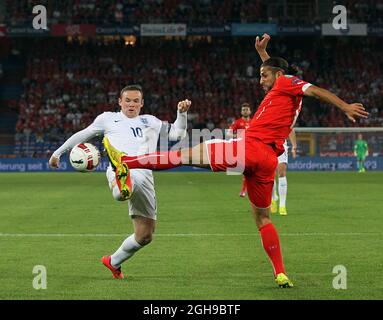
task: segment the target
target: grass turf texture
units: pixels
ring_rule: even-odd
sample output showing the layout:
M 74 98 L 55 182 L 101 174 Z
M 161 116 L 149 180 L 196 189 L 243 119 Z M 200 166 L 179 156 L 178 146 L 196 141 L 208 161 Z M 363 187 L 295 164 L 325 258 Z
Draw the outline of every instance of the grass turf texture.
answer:
M 296 286 L 292 289 L 279 290 L 274 282 L 271 265 L 262 247 L 259 235 L 250 212 L 249 201 L 238 197 L 242 177 L 208 173 L 180 173 L 162 172 L 155 174 L 159 214 L 155 240 L 123 265 L 123 272 L 130 276 L 122 281 L 112 279 L 111 273 L 100 262 L 100 256 L 113 253 L 132 229 L 126 203 L 115 202 L 110 194 L 104 174 L 56 173 L 0 174 L 0 241 L 1 245 L 0 280 L 0 299 L 383 299 L 383 284 L 382 262 L 383 258 L 383 222 L 382 173 L 323 173 L 288 173 L 288 216 L 273 215 L 272 219 L 280 234 L 286 270 Z M 47 268 L 47 290 L 35 290 L 32 285 L 34 275 L 31 271 L 36 264 Z M 335 265 L 344 265 L 347 269 L 347 290 L 335 290 L 332 285 L 335 276 L 332 272 Z

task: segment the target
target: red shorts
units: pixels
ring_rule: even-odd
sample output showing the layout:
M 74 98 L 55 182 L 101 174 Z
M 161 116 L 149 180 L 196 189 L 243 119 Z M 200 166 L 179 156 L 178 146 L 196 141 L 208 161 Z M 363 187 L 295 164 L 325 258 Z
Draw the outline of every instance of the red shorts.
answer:
M 250 201 L 258 208 L 268 208 L 271 204 L 272 195 L 275 173 L 278 163 L 277 156 L 273 147 L 255 139 L 247 138 L 246 140 L 242 139 L 220 140 L 216 139 L 207 141 L 205 143 L 209 159 L 210 165 L 213 171 L 241 172 L 245 177 Z

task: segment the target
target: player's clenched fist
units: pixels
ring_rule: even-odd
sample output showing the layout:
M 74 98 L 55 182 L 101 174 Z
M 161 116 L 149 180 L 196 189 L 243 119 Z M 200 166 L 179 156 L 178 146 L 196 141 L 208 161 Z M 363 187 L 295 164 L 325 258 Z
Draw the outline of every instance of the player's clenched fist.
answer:
M 189 109 L 191 105 L 191 101 L 187 99 L 179 102 L 177 107 L 179 112 L 183 113 L 184 112 L 188 111 L 188 109 Z

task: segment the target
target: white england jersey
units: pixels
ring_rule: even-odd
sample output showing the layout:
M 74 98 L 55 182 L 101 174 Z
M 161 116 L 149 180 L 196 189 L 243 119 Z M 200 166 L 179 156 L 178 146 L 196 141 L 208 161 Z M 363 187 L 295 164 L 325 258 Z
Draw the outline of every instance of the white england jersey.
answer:
M 150 115 L 140 115 L 134 118 L 128 118 L 121 112 L 104 112 L 95 119 L 93 123 L 83 130 L 75 134 L 70 138 L 58 149 L 53 153 L 57 157 L 69 150 L 79 143 L 82 143 L 96 136 L 106 136 L 111 144 L 116 148 L 128 155 L 134 156 L 156 151 L 157 143 L 163 122 L 154 116 Z
M 158 140 L 163 122 L 154 116 L 150 115 L 140 115 L 134 118 L 128 118 L 121 112 L 105 112 L 97 117 L 89 127 L 95 132 L 103 134 L 114 147 L 128 155 L 133 156 L 139 155 L 156 151 Z

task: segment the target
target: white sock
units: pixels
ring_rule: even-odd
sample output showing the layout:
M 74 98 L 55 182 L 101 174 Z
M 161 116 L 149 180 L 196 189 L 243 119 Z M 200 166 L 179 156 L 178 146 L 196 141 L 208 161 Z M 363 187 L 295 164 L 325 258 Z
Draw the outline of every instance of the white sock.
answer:
M 138 243 L 135 239 L 134 233 L 127 238 L 124 241 L 120 247 L 111 257 L 111 263 L 113 267 L 118 268 L 119 268 L 121 264 L 132 256 L 136 252 L 143 247 L 143 246 Z
M 279 184 L 278 188 L 280 200 L 279 205 L 280 207 L 284 207 L 286 206 L 287 188 L 287 178 L 285 177 L 279 177 Z
M 272 200 L 274 201 L 278 201 L 277 186 L 277 181 L 275 178 L 274 182 L 272 196 Z

